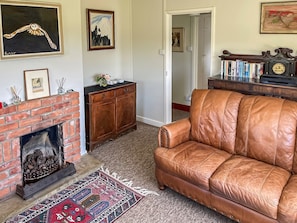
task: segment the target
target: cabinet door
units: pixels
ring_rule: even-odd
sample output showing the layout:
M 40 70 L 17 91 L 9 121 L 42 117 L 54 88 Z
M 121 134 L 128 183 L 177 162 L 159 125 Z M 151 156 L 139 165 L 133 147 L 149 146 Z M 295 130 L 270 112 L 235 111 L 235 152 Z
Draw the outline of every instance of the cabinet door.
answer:
M 92 107 L 91 128 L 92 135 L 91 136 L 91 140 L 93 143 L 102 140 L 102 141 L 113 136 L 115 133 L 115 100 L 113 99 L 100 103 L 94 103 Z
M 126 88 L 120 89 L 119 89 L 117 93 L 121 95 L 116 97 L 116 123 L 117 133 L 124 131 L 134 125 L 136 125 L 136 100 L 135 85 Z

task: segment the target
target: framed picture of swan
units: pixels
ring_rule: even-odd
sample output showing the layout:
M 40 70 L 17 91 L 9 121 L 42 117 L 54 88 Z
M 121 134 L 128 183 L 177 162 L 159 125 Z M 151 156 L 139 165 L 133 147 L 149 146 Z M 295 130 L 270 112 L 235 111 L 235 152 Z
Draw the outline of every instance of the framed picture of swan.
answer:
M 57 4 L 37 3 L 5 1 L 0 1 L 0 24 L 1 32 L 0 30 L 1 46 L 1 59 L 6 59 L 22 57 L 34 57 L 59 54 L 63 54 L 63 47 L 61 15 L 61 5 Z
M 88 31 L 88 36 L 89 50 L 115 49 L 113 48 L 115 48 L 114 19 L 114 11 L 108 11 L 91 9 L 87 9 Z

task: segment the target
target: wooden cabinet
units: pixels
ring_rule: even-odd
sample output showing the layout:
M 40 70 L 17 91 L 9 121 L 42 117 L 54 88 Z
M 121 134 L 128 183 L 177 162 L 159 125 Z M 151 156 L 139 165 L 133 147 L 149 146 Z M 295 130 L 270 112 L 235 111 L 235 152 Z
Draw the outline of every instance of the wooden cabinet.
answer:
M 128 129 L 135 124 L 136 111 L 135 107 L 135 84 L 129 86 L 123 87 L 116 90 L 116 96 L 117 94 L 116 101 L 116 111 L 117 109 L 116 116 L 116 128 L 117 134 L 119 134 L 127 129 Z
M 133 82 L 125 82 L 121 84 L 112 85 L 105 87 L 101 87 L 97 85 L 85 87 L 84 91 L 85 95 L 85 108 L 86 142 L 87 150 L 91 151 L 98 145 L 110 139 L 113 139 L 131 129 L 136 129 L 136 84 Z

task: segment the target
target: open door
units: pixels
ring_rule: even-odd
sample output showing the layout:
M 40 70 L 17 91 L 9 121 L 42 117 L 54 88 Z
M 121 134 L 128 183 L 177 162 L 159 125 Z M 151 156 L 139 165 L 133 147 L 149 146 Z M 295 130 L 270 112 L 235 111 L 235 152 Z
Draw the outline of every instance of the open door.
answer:
M 179 27 L 184 29 L 184 44 L 182 52 L 172 52 L 172 46 L 168 45 L 173 43 L 170 35 L 169 44 L 166 38 L 166 45 L 170 49 L 165 51 L 167 56 L 166 61 L 166 78 L 165 91 L 168 95 L 165 99 L 167 107 L 165 110 L 165 119 L 167 123 L 172 121 L 172 107 L 187 108 L 190 104 L 192 90 L 196 88 L 207 89 L 207 82 L 208 78 L 211 74 L 212 43 L 213 41 L 212 33 L 213 9 L 201 9 L 201 11 L 181 12 L 173 12 L 166 16 L 167 29 L 170 25 L 170 31 L 171 33 L 173 28 Z

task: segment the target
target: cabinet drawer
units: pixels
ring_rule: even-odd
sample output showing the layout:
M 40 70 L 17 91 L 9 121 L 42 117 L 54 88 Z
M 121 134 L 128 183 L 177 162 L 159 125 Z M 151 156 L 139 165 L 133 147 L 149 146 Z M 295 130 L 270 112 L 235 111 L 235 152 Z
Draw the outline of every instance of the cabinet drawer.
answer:
M 90 102 L 93 103 L 100 102 L 106 100 L 111 99 L 115 97 L 115 91 L 107 91 L 105 92 L 99 93 L 92 95 L 90 95 Z
M 116 91 L 116 95 L 119 96 L 130 93 L 135 92 L 135 85 L 129 85 L 131 86 L 127 86 L 117 89 Z

